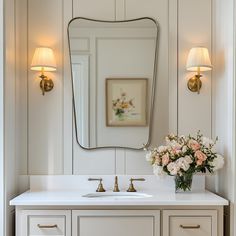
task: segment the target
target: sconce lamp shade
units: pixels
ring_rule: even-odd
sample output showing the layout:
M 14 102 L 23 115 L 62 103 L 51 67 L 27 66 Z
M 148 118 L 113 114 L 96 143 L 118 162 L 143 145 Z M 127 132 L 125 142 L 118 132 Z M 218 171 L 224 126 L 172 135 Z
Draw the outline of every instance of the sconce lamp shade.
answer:
M 188 56 L 186 68 L 189 71 L 199 71 L 197 70 L 203 71 L 207 71 L 212 70 L 212 66 L 209 55 L 208 49 L 204 47 L 195 47 L 191 49 Z
M 38 47 L 40 48 L 36 48 L 34 54 L 31 65 L 31 70 L 40 71 L 44 70 L 45 71 L 55 71 L 56 69 L 56 63 L 53 51 L 51 48 L 43 47 Z

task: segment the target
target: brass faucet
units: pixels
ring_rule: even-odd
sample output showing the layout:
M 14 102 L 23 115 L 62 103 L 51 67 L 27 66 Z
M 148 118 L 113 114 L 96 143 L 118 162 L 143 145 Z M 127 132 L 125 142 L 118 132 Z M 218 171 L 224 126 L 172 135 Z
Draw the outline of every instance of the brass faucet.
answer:
M 99 181 L 99 182 L 96 192 L 105 192 L 106 191 L 103 186 L 102 182 L 102 178 L 89 178 L 88 181 Z
M 145 179 L 143 178 L 131 178 L 130 180 L 130 184 L 128 189 L 127 192 L 135 192 L 138 191 L 134 188 L 133 181 L 145 181 Z
M 113 192 L 120 192 L 118 185 L 118 178 L 119 177 L 115 176 L 115 182 Z

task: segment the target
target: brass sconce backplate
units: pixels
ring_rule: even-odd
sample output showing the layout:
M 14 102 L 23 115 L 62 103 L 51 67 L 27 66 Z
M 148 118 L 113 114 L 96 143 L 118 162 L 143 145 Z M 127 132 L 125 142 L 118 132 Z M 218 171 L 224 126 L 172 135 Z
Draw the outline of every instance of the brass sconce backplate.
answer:
M 40 81 L 40 87 L 42 91 L 43 96 L 44 95 L 46 91 L 47 92 L 48 92 L 52 90 L 54 86 L 54 84 L 52 80 L 43 75 L 39 76 L 43 79 Z
M 202 80 L 201 82 L 200 77 L 203 77 L 200 75 L 196 75 L 194 76 L 188 80 L 188 84 L 187 85 L 189 90 L 193 92 L 198 92 L 198 94 L 202 86 Z
M 54 85 L 53 81 L 50 79 L 45 79 L 44 82 L 44 91 L 47 92 L 51 91 L 53 89 Z M 40 84 L 40 88 L 43 89 L 43 80 L 41 80 Z

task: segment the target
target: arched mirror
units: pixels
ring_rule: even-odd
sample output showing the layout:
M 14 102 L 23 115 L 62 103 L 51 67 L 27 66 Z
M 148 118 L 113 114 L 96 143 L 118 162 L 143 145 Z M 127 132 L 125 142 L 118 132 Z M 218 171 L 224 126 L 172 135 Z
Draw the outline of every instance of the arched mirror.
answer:
M 86 149 L 120 147 L 124 148 L 139 149 L 149 144 L 152 130 L 152 118 L 155 89 L 157 57 L 158 51 L 158 26 L 155 20 L 148 18 L 143 18 L 125 21 L 101 21 L 83 18 L 75 18 L 69 23 L 68 30 L 72 73 L 75 125 L 77 140 L 80 146 Z

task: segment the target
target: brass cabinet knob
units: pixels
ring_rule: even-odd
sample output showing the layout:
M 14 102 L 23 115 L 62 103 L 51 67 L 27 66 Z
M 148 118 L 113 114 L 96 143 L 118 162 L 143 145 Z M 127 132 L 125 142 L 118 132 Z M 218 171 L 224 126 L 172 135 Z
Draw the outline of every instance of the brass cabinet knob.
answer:
M 103 186 L 102 182 L 102 178 L 89 178 L 88 181 L 99 181 L 99 182 L 96 192 L 105 192 L 106 191 Z
M 138 191 L 134 188 L 133 181 L 145 181 L 145 179 L 143 178 L 131 178 L 130 180 L 130 184 L 128 189 L 127 192 L 135 192 Z

